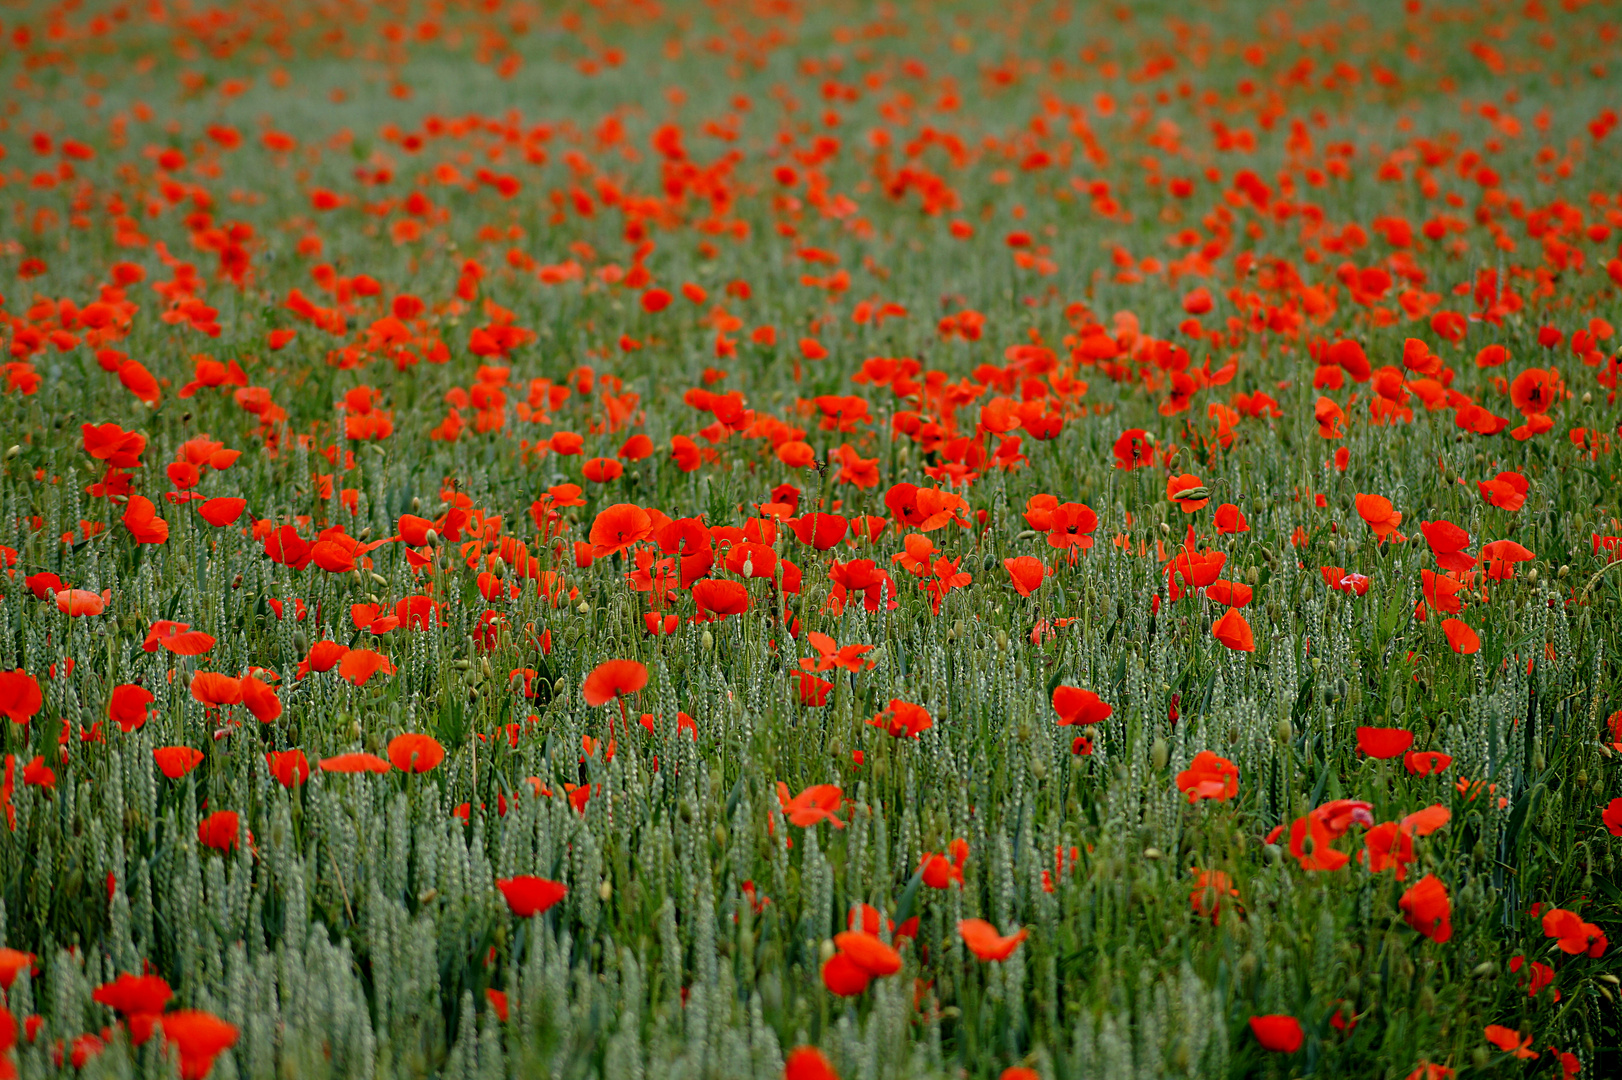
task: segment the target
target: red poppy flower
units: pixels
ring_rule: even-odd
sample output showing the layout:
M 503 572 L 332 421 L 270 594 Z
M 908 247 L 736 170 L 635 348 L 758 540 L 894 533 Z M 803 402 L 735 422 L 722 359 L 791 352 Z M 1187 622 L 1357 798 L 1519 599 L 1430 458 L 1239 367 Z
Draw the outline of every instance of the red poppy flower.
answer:
M 239 704 L 243 699 L 243 688 L 239 680 L 219 673 L 207 672 L 199 672 L 193 675 L 190 687 L 192 696 L 207 709 L 215 709 L 225 706 Z
M 959 935 L 976 957 L 983 961 L 1002 961 L 1011 956 L 1028 934 L 1028 929 L 1022 927 L 1016 934 L 1005 937 L 999 934 L 995 926 L 989 922 L 977 918 L 960 920 L 957 926 Z
M 162 1014 L 166 1004 L 173 996 L 173 991 L 164 979 L 156 975 L 137 975 L 122 973 L 112 982 L 103 984 L 91 993 L 92 999 L 126 1016 Z
M 1414 739 L 1413 732 L 1404 729 L 1360 726 L 1355 730 L 1359 748 L 1363 753 L 1373 758 L 1384 759 L 1394 758 L 1402 754 L 1410 748 Z
M 870 983 L 872 976 L 843 952 L 837 952 L 822 965 L 821 976 L 824 985 L 830 992 L 842 997 L 855 997 L 865 992 Z
M 1611 800 L 1602 813 L 1602 823 L 1613 836 L 1622 837 L 1622 796 Z
M 389 676 L 395 673 L 395 666 L 387 656 L 370 649 L 351 649 L 346 652 L 339 663 L 338 668 L 340 676 L 356 686 L 364 686 L 373 675 L 379 672 Z
M 639 662 L 630 660 L 610 660 L 599 664 L 587 677 L 581 690 L 587 705 L 600 706 L 619 696 L 635 693 L 647 685 L 648 677 L 647 667 Z
M 139 685 L 125 684 L 113 688 L 109 703 L 109 718 L 117 724 L 122 732 L 129 733 L 137 730 L 147 722 L 149 705 L 155 700 L 152 693 Z
M 1042 584 L 1047 572 L 1041 560 L 1033 556 L 1021 556 L 1004 560 L 1004 565 L 1017 592 L 1023 597 L 1028 597 Z
M 624 550 L 634 544 L 649 537 L 653 530 L 653 520 L 646 510 L 633 504 L 622 503 L 610 506 L 599 512 L 593 522 L 589 535 L 593 557 L 603 558 Z
M 900 738 L 917 738 L 921 732 L 933 727 L 933 719 L 923 707 L 900 699 L 891 699 L 887 708 L 868 721 L 868 725 L 880 728 L 893 737 Z
M 1415 930 L 1439 943 L 1446 943 L 1451 938 L 1451 903 L 1447 888 L 1434 874 L 1429 874 L 1401 894 L 1399 905 L 1408 924 Z
M 1411 775 L 1423 777 L 1443 772 L 1452 764 L 1453 758 L 1449 755 L 1434 751 L 1418 752 L 1410 751 L 1404 754 L 1404 766 Z
M 1075 725 L 1087 725 L 1100 722 L 1113 714 L 1113 707 L 1100 699 L 1095 692 L 1072 686 L 1060 685 L 1055 688 L 1052 695 L 1051 704 L 1058 716 L 1057 722 L 1060 726 Z
M 322 759 L 319 764 L 322 771 L 351 775 L 366 773 L 384 774 L 390 772 L 393 768 L 389 762 L 373 754 L 364 752 L 354 752 Z
M 722 617 L 744 613 L 750 608 L 750 598 L 746 588 L 741 582 L 719 579 L 704 579 L 694 584 L 692 590 L 693 597 L 701 611 Z
M 425 773 L 431 771 L 443 761 L 445 754 L 443 746 L 429 735 L 416 733 L 407 733 L 396 736 L 388 745 L 388 756 L 395 768 L 405 772 Z
M 243 677 L 240 681 L 242 702 L 261 723 L 272 723 L 282 715 L 283 705 L 275 689 L 251 674 Z
M 239 816 L 235 811 L 222 810 L 215 812 L 200 822 L 198 829 L 198 842 L 221 851 L 230 851 L 238 842 L 240 821 Z
M 0 672 L 0 711 L 16 724 L 25 724 L 42 708 L 43 700 L 40 687 L 36 680 L 21 669 L 9 672 Z
M 154 760 L 161 772 L 170 779 L 179 779 L 194 769 L 204 758 L 202 752 L 190 747 L 181 746 L 155 748 L 152 752 Z
M 206 500 L 197 508 L 200 516 L 213 527 L 223 527 L 236 521 L 245 510 L 246 500 L 242 498 L 228 497 L 219 497 Z
M 840 1080 L 832 1064 L 818 1048 L 811 1046 L 800 1046 L 791 1051 L 785 1060 L 784 1076 L 782 1080 Z M 824 974 L 824 983 L 829 983 L 825 965 Z
M 131 534 L 137 544 L 164 544 L 169 536 L 169 526 L 166 520 L 157 516 L 156 508 L 150 499 L 137 495 L 130 497 L 121 521 Z
M 1240 613 L 1238 607 L 1229 607 L 1224 615 L 1215 621 L 1212 626 L 1213 636 L 1230 650 L 1251 652 L 1255 649 L 1253 633 L 1250 626 Z
M 218 1054 L 234 1045 L 239 1031 L 235 1026 L 206 1012 L 195 1010 L 177 1010 L 162 1016 L 162 1027 L 166 1041 L 177 1050 L 180 1056 L 180 1073 L 182 1080 L 201 1080 L 208 1075 Z
M 290 789 L 297 785 L 306 783 L 310 774 L 310 769 L 307 758 L 300 748 L 284 751 L 267 753 L 266 758 L 268 769 L 272 777 L 285 787 Z
M 1443 632 L 1454 652 L 1465 655 L 1471 655 L 1480 650 L 1480 639 L 1473 629 L 1460 620 L 1449 618 L 1442 623 Z
M 1273 1052 L 1292 1054 L 1299 1050 L 1304 1040 L 1304 1030 L 1297 1019 L 1289 1015 L 1273 1014 L 1250 1017 L 1249 1025 L 1258 1042 L 1263 1048 Z
M 1234 763 L 1209 751 L 1200 751 L 1194 758 L 1187 769 L 1179 772 L 1176 781 L 1178 789 L 1188 795 L 1190 805 L 1202 798 L 1223 801 L 1236 797 L 1238 793 L 1239 770 Z
M 782 813 L 791 824 L 801 827 L 809 827 L 825 821 L 832 823 L 835 828 L 843 828 L 845 823 L 835 816 L 843 803 L 842 789 L 836 785 L 826 784 L 809 786 L 793 799 L 789 799 L 787 786 L 779 780 L 777 784 L 777 792 Z
M 497 879 L 496 883 L 513 914 L 521 918 L 528 918 L 546 911 L 563 899 L 569 890 L 562 884 L 535 876 L 519 875 L 511 878 Z
M 895 949 L 885 943 L 875 934 L 860 930 L 849 930 L 835 935 L 833 940 L 838 951 L 848 957 L 852 963 L 872 977 L 885 977 L 900 971 L 902 964 L 901 956 Z

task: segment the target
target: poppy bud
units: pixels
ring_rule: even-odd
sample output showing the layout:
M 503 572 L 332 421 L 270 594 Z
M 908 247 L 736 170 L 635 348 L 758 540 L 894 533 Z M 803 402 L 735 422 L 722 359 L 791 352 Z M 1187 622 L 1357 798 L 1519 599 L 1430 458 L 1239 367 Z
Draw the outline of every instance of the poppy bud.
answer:
M 613 893 L 613 888 L 611 883 L 608 879 L 604 879 L 600 884 L 598 888 L 598 894 L 601 901 L 605 903 L 611 900 Z
M 1293 726 L 1289 718 L 1281 718 L 1278 723 L 1275 730 L 1276 736 L 1278 740 L 1281 744 L 1289 744 L 1293 739 Z
M 826 939 L 821 943 L 820 952 L 821 962 L 826 963 L 833 958 L 836 952 L 836 947 L 832 939 Z
M 20 456 L 21 448 L 19 444 L 13 444 L 6 452 L 6 458 L 9 460 Z
M 424 538 L 426 545 L 430 547 L 437 547 L 439 543 L 440 537 L 436 530 L 431 528 L 426 531 Z
M 712 650 L 714 646 L 714 638 L 712 633 L 706 629 L 701 636 L 701 645 L 703 650 L 707 652 Z
M 1280 862 L 1282 857 L 1282 848 L 1277 844 L 1269 844 L 1264 846 L 1264 853 L 1269 863 L 1276 864 Z
M 1472 1060 L 1476 1069 L 1481 1070 L 1485 1070 L 1488 1066 L 1490 1059 L 1490 1052 L 1483 1046 L 1477 1046 L 1472 1052 Z
M 1154 768 L 1158 771 L 1165 768 L 1169 760 L 1169 747 L 1164 737 L 1157 737 L 1152 744 L 1151 753 L 1151 760 Z
M 1527 581 L 1531 584 L 1535 585 L 1538 582 L 1539 574 L 1535 568 L 1528 571 L 1527 576 Z
M 1591 392 L 1586 392 L 1586 390 L 1581 399 L 1583 405 L 1588 405 L 1592 403 L 1592 396 Z
M 309 652 L 309 643 L 306 635 L 301 628 L 300 630 L 295 630 L 293 637 L 294 652 L 302 656 Z
M 421 509 L 421 499 L 417 496 L 413 496 L 411 502 L 411 510 L 415 513 Z
M 583 599 L 576 610 L 580 615 L 589 615 L 592 609 L 589 602 Z
M 1570 569 L 1569 565 L 1562 564 L 1557 571 L 1557 579 L 1564 580 L 1569 575 Z

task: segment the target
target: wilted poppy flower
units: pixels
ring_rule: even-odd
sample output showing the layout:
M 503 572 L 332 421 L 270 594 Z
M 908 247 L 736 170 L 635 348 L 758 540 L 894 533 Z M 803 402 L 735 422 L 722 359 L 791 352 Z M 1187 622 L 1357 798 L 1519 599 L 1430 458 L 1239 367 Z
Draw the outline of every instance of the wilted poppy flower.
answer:
M 1095 692 L 1072 686 L 1061 685 L 1054 688 L 1051 703 L 1058 716 L 1057 722 L 1060 726 L 1077 725 L 1088 725 L 1100 722 L 1113 714 L 1113 707 L 1100 699 Z
M 445 752 L 443 746 L 429 735 L 417 733 L 407 733 L 396 736 L 388 745 L 388 758 L 396 768 L 405 772 L 426 773 L 438 766 L 444 760 Z
M 1415 737 L 1412 732 L 1401 728 L 1383 728 L 1360 726 L 1355 730 L 1359 749 L 1365 754 L 1376 759 L 1387 759 L 1397 757 L 1409 749 Z
M 902 964 L 900 954 L 893 948 L 882 941 L 876 934 L 858 930 L 849 930 L 835 935 L 833 940 L 837 949 L 871 977 L 885 977 L 900 971 Z
M 41 709 L 43 702 L 41 690 L 36 680 L 21 669 L 8 672 L 0 672 L 0 711 L 16 724 L 25 724 Z
M 109 700 L 109 718 L 117 724 L 122 732 L 129 733 L 137 730 L 148 720 L 148 707 L 155 699 L 152 693 L 139 685 L 124 684 L 114 688 Z
M 235 811 L 222 810 L 214 812 L 200 822 L 198 828 L 198 838 L 200 843 L 218 850 L 228 851 L 237 845 L 240 821 L 239 816 Z
M 982 961 L 999 961 L 1008 959 L 1028 935 L 1027 928 L 1021 928 L 1016 934 L 1006 937 L 1000 935 L 994 925 L 982 919 L 966 919 L 959 921 L 957 928 L 960 936 L 972 952 Z
M 1446 943 L 1451 938 L 1451 903 L 1447 888 L 1434 874 L 1429 874 L 1405 891 L 1399 899 L 1399 905 L 1408 924 L 1415 930 L 1439 943 Z
M 352 775 L 367 772 L 379 774 L 392 772 L 391 763 L 373 754 L 364 752 L 355 752 L 322 759 L 319 767 L 324 771 Z
M 564 898 L 568 891 L 567 887 L 560 883 L 529 875 L 520 875 L 509 878 L 497 879 L 496 883 L 513 914 L 521 918 L 527 918 L 545 912 Z
M 1225 613 L 1212 623 L 1212 635 L 1230 650 L 1251 652 L 1255 649 L 1253 633 L 1249 624 L 1240 613 L 1238 607 L 1229 607 Z
M 1178 789 L 1187 794 L 1190 805 L 1201 799 L 1224 801 L 1236 797 L 1238 793 L 1239 770 L 1234 763 L 1208 750 L 1197 753 L 1187 769 L 1179 772 L 1176 781 Z
M 1292 1054 L 1299 1050 L 1304 1040 L 1304 1030 L 1297 1019 L 1289 1015 L 1274 1014 L 1250 1017 L 1249 1025 L 1259 1044 L 1269 1051 Z
M 180 1056 L 180 1073 L 182 1080 L 201 1080 L 208 1075 L 218 1054 L 234 1045 L 239 1030 L 234 1026 L 209 1013 L 197 1010 L 177 1010 L 162 1016 L 162 1027 L 166 1041 L 177 1050 Z
M 270 752 L 266 754 L 267 768 L 273 778 L 284 787 L 290 789 L 297 785 L 306 783 L 311 772 L 307 759 L 301 748 L 278 752 Z
M 170 779 L 179 779 L 194 769 L 204 758 L 202 752 L 194 748 L 183 746 L 170 746 L 153 749 L 152 753 L 154 760 L 161 772 Z

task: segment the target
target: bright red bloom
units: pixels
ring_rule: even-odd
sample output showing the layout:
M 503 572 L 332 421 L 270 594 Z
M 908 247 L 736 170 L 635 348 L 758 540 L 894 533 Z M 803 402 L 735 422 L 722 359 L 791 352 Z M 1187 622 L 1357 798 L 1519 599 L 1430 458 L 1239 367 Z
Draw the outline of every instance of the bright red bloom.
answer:
M 388 757 L 394 767 L 404 772 L 425 773 L 433 770 L 443 761 L 445 754 L 443 746 L 431 736 L 418 733 L 407 733 L 396 736 L 388 745 Z
M 1269 1051 L 1292 1054 L 1299 1050 L 1304 1040 L 1304 1030 L 1297 1019 L 1289 1015 L 1274 1014 L 1250 1017 L 1249 1025 L 1259 1044 Z
M 610 660 L 599 664 L 587 677 L 581 690 L 587 705 L 600 706 L 617 697 L 634 693 L 646 686 L 648 679 L 647 667 L 639 662 L 630 660 Z
M 519 875 L 511 878 L 497 879 L 496 883 L 513 914 L 521 918 L 528 918 L 546 911 L 563 899 L 569 890 L 563 884 L 529 875 Z
M 166 1041 L 178 1051 L 180 1056 L 180 1073 L 182 1080 L 201 1080 L 208 1075 L 218 1054 L 234 1045 L 239 1031 L 236 1027 L 206 1012 L 195 1010 L 177 1010 L 162 1016 L 162 1027 Z

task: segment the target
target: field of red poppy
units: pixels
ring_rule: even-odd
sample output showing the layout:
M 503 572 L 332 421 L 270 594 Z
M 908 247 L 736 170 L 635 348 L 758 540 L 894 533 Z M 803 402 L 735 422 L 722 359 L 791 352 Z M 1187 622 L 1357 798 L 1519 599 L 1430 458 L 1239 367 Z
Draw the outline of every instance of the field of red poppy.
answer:
M 1616 476 L 1622 304 L 1622 11 L 1615 2 L 1071 3 L 660 2 L 73 0 L 0 6 L 0 755 L 0 1077 L 87 1076 L 1088 1080 L 1127 1078 L 1619 1076 L 1622 873 L 1622 517 Z

